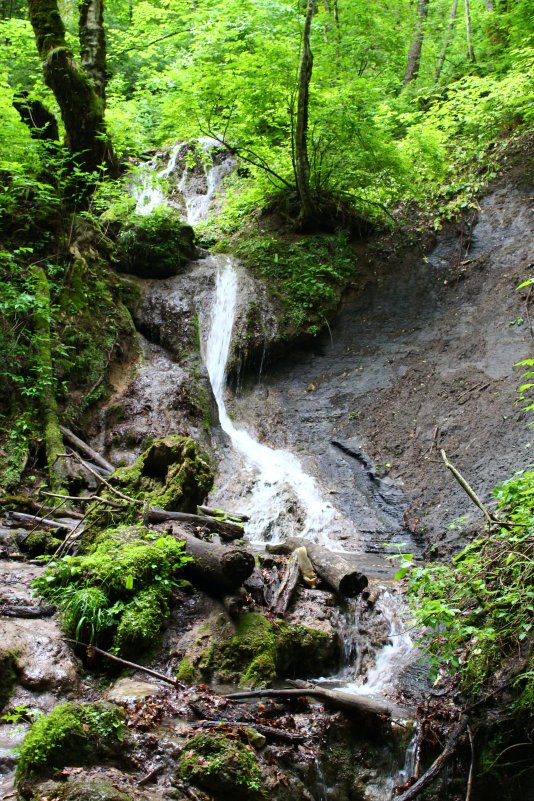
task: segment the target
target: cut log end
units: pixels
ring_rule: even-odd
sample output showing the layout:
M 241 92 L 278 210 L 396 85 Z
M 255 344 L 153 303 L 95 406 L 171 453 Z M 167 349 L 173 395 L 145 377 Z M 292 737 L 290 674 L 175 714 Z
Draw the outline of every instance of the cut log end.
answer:
M 354 598 L 359 596 L 368 585 L 368 579 L 364 574 L 357 572 L 353 572 L 345 575 L 340 579 L 339 586 L 339 590 L 342 595 L 348 598 Z

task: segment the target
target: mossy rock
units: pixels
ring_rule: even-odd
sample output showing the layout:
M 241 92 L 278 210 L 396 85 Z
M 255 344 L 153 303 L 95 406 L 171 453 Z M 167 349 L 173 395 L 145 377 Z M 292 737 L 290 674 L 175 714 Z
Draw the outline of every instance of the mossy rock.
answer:
M 26 536 L 20 541 L 19 546 L 22 551 L 33 557 L 44 555 L 49 555 L 55 553 L 62 541 L 56 537 L 49 531 L 36 530 L 31 532 L 28 536 Z
M 177 669 L 176 674 L 176 678 L 180 681 L 187 683 L 193 683 L 196 675 L 196 671 L 195 668 L 187 657 L 184 657 L 181 661 Z
M 259 799 L 263 797 L 262 788 L 262 776 L 256 757 L 252 748 L 235 739 L 230 739 L 222 733 L 201 733 L 190 738 L 186 743 L 179 765 L 178 772 L 180 777 L 205 790 L 214 793 L 216 798 L 231 796 L 236 799 Z
M 178 436 L 169 436 L 154 441 L 129 468 L 120 468 L 114 472 L 112 479 L 113 484 L 132 497 L 141 498 L 151 505 L 173 511 L 195 512 L 198 505 L 203 503 L 213 484 L 213 475 L 206 456 L 191 438 Z
M 17 655 L 11 652 L 0 653 L 0 712 L 4 709 L 10 700 L 17 677 Z
M 338 666 L 340 654 L 338 641 L 322 631 L 301 625 L 290 625 L 282 622 L 273 624 L 261 614 L 249 612 L 242 615 L 235 625 L 223 617 L 214 618 L 197 631 L 197 643 L 193 643 L 182 661 L 186 681 L 213 679 L 225 683 L 237 683 L 245 687 L 266 687 L 280 677 L 307 678 L 323 675 Z
M 176 214 L 168 209 L 158 209 L 147 215 L 133 215 L 118 235 L 116 255 L 118 270 L 144 278 L 167 278 L 178 274 L 181 270 L 195 255 L 194 234 L 192 227 L 181 221 Z
M 104 703 L 86 704 L 67 703 L 58 706 L 49 714 L 37 720 L 30 729 L 21 747 L 16 776 L 17 785 L 23 796 L 28 797 L 28 783 L 39 777 L 45 777 L 66 766 L 77 767 L 94 764 L 116 752 L 121 741 L 123 728 L 122 713 L 116 706 Z

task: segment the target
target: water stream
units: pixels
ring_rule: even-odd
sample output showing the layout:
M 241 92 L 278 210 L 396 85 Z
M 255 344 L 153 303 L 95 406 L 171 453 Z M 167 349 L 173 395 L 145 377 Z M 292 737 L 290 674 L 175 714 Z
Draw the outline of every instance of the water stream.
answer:
M 325 497 L 317 480 L 305 470 L 299 458 L 288 450 L 276 449 L 260 442 L 255 434 L 233 420 L 227 406 L 226 374 L 239 299 L 241 267 L 233 257 L 225 255 L 212 256 L 216 271 L 214 295 L 210 310 L 201 320 L 203 335 L 203 356 L 218 410 L 220 425 L 238 459 L 245 489 L 234 504 L 251 517 L 245 528 L 246 538 L 258 548 L 266 543 L 283 541 L 288 535 L 296 534 L 337 551 L 344 550 L 335 537 L 341 526 L 350 528 L 357 539 L 357 532 L 353 523 L 342 515 Z M 401 607 L 397 592 L 384 586 L 377 604 L 377 610 L 387 623 L 389 634 L 387 644 L 376 653 L 374 665 L 367 673 L 361 670 L 360 647 L 358 631 L 358 601 L 350 603 L 342 615 L 342 633 L 345 643 L 345 663 L 339 674 L 330 679 L 348 691 L 356 694 L 383 695 L 393 688 L 394 679 L 412 657 L 413 647 L 409 634 L 404 633 Z M 203 165 L 205 180 L 201 189 L 188 168 L 184 168 L 178 188 L 182 194 L 187 222 L 194 224 L 205 218 L 222 179 L 230 169 L 229 161 L 224 159 L 211 167 Z M 145 214 L 166 202 L 158 181 L 170 175 L 176 168 L 179 145 L 172 149 L 167 167 L 157 173 L 157 181 L 151 184 L 150 173 L 155 168 L 152 162 L 146 166 L 147 171 L 134 188 L 139 212 Z M 397 766 L 387 775 L 374 783 L 376 798 L 382 801 L 389 798 L 393 786 L 404 778 L 405 768 Z M 205 154 L 209 154 L 209 142 L 202 143 Z

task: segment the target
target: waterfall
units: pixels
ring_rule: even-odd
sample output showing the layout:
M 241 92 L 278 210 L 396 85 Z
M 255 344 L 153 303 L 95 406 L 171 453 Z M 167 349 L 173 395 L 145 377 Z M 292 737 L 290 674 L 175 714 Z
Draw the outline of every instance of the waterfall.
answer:
M 281 541 L 283 532 L 276 522 L 283 514 L 288 501 L 288 492 L 296 497 L 306 517 L 295 533 L 326 545 L 330 543 L 329 531 L 337 514 L 332 505 L 324 501 L 314 478 L 305 472 L 296 456 L 288 451 L 275 449 L 262 444 L 244 429 L 235 426 L 228 413 L 225 401 L 225 377 L 235 316 L 238 287 L 238 273 L 233 258 L 223 255 L 217 276 L 215 296 L 205 350 L 205 362 L 218 408 L 221 427 L 229 437 L 232 444 L 255 473 L 253 490 L 245 500 L 247 512 L 251 518 L 244 530 L 251 541 L 259 544 L 265 541 L 267 531 L 271 542 Z M 287 537 L 287 521 L 284 520 L 284 531 Z

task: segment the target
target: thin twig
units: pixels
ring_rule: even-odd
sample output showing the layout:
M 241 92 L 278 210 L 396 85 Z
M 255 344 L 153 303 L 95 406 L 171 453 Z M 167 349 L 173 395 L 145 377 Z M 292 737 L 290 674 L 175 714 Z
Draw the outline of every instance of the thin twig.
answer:
M 169 684 L 170 684 L 176 688 L 180 687 L 180 682 L 156 671 L 150 669 L 143 666 L 118 657 L 94 645 L 90 645 L 70 638 L 65 638 L 66 642 L 86 648 L 88 652 L 92 651 L 124 666 L 143 672 Z
M 74 458 L 94 476 L 99 481 L 107 487 L 112 492 L 122 499 L 134 504 L 142 504 L 142 500 L 137 500 L 130 497 L 121 492 L 114 487 L 102 476 L 94 470 L 75 452 L 71 451 L 71 453 L 59 454 L 60 457 L 65 458 Z
M 115 506 L 117 508 L 123 508 L 118 501 L 114 501 L 110 499 L 103 498 L 97 495 L 85 496 L 77 497 L 79 496 L 66 496 L 41 490 L 41 494 L 52 497 L 63 498 L 67 500 L 73 500 L 82 503 L 94 501 Z
M 467 726 L 467 730 L 470 743 L 471 753 L 471 760 L 469 773 L 466 792 L 466 796 L 465 801 L 470 801 L 472 794 L 473 783 L 474 775 L 474 768 L 475 760 L 474 745 L 473 736 L 471 730 L 469 726 Z

